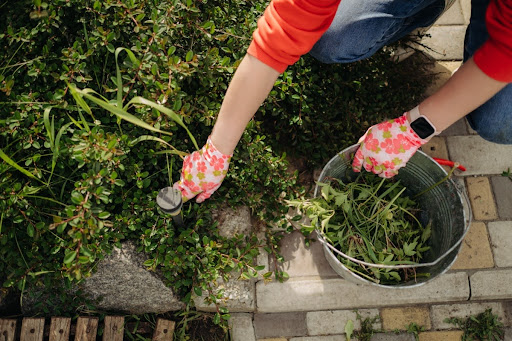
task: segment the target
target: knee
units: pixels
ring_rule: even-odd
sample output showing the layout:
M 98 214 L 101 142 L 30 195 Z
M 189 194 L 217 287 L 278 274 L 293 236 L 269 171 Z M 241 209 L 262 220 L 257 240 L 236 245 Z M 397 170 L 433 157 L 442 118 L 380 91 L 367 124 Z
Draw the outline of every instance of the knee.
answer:
M 476 111 L 467 116 L 468 122 L 472 129 L 476 131 L 482 138 L 488 141 L 499 144 L 512 144 L 512 111 L 507 114 L 500 117 L 503 119 L 492 119 L 489 114 L 489 112 L 483 112 L 479 108 Z
M 375 48 L 375 42 L 365 41 L 361 41 L 361 37 L 352 37 L 348 34 L 330 34 L 327 32 L 313 47 L 309 53 L 313 57 L 323 63 L 331 64 L 334 63 L 349 63 L 361 60 L 369 57 L 377 51 L 378 47 Z M 357 43 L 356 40 L 360 40 Z

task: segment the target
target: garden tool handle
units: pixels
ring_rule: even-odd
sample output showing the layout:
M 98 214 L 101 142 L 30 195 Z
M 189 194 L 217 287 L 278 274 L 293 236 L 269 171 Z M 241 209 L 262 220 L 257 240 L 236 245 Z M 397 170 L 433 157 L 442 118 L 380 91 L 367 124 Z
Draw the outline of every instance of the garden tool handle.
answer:
M 455 167 L 460 170 L 462 171 L 466 171 L 466 168 L 462 165 L 457 162 L 452 161 L 440 158 L 433 157 L 433 158 L 437 163 L 441 165 L 445 165 L 451 167 Z

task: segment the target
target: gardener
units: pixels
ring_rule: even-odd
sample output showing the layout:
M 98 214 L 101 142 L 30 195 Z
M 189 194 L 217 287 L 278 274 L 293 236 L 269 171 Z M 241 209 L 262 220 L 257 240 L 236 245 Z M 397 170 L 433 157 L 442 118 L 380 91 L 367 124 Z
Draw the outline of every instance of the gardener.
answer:
M 308 52 L 323 63 L 347 63 L 369 57 L 382 47 L 403 37 L 416 28 L 430 26 L 446 8 L 445 0 L 292 0 L 273 0 L 260 19 L 247 53 L 235 73 L 227 91 L 213 130 L 201 152 L 197 151 L 185 158 L 180 181 L 175 185 L 187 200 L 197 195 L 196 201 L 201 202 L 208 198 L 220 185 L 226 174 L 231 156 L 247 124 L 269 93 L 280 73 Z M 512 81 L 512 0 L 472 0 L 472 13 L 465 40 L 464 63 L 440 90 L 400 117 L 371 127 L 363 137 L 353 163 L 354 170 L 359 172 L 362 167 L 383 177 L 393 177 L 420 146 L 458 120 L 466 115 L 471 127 L 484 138 L 495 143 L 512 144 L 512 85 L 506 85 Z

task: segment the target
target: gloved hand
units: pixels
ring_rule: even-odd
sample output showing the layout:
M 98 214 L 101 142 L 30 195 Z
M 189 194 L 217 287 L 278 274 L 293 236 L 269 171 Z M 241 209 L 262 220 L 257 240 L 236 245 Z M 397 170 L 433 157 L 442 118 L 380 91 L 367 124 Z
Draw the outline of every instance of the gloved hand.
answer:
M 352 166 L 354 171 L 359 172 L 363 166 L 368 172 L 372 172 L 384 178 L 390 178 L 397 174 L 399 169 L 405 166 L 408 161 L 421 145 L 425 144 L 428 140 L 421 139 L 411 128 L 405 114 L 398 118 L 380 123 L 369 128 L 367 132 L 359 139 L 360 146 L 356 153 Z
M 220 186 L 227 172 L 232 155 L 225 155 L 218 151 L 211 141 L 210 136 L 206 144 L 200 151 L 196 151 L 184 158 L 180 180 L 172 186 L 181 191 L 184 201 L 188 200 L 197 195 L 196 202 L 200 203 L 209 198 Z

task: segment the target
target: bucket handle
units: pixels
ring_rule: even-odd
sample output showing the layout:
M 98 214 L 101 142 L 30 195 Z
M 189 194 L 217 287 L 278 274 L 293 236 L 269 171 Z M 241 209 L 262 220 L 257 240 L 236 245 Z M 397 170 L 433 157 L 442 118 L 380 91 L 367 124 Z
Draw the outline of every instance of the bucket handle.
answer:
M 457 242 L 448 249 L 445 253 L 438 257 L 435 261 L 426 263 L 395 265 L 376 264 L 370 263 L 356 259 L 338 250 L 327 242 L 321 232 L 317 230 L 317 235 L 318 239 L 322 244 L 341 256 L 353 262 L 358 264 L 376 268 L 398 269 L 409 268 L 417 268 L 422 267 L 433 266 L 437 264 L 455 249 L 458 245 L 462 243 L 469 229 L 471 222 L 471 217 L 470 204 L 469 199 L 465 191 L 458 186 L 451 178 L 446 181 L 452 181 L 453 184 L 460 196 L 463 200 L 463 209 L 465 217 L 464 218 L 466 222 L 464 229 L 464 232 Z

